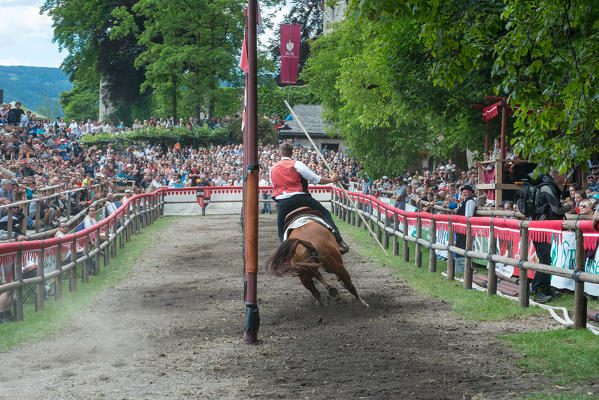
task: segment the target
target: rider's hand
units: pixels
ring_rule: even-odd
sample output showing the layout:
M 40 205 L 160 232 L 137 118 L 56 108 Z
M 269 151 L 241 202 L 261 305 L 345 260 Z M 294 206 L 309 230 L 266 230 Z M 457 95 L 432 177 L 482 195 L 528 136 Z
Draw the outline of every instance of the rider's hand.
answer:
M 332 178 L 330 178 L 332 182 L 337 182 L 339 179 L 339 175 L 335 173 L 330 177 Z

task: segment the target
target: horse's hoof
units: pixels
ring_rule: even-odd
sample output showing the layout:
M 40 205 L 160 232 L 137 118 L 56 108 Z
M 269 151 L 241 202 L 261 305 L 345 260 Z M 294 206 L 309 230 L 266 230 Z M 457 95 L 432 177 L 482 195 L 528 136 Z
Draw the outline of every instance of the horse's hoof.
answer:
M 248 343 L 255 343 L 257 340 L 257 331 L 253 329 L 251 329 L 246 331 L 245 331 L 243 336 L 244 340 Z
M 336 288 L 332 287 L 331 286 L 328 290 L 329 295 L 332 297 L 337 297 L 339 294 L 338 290 Z

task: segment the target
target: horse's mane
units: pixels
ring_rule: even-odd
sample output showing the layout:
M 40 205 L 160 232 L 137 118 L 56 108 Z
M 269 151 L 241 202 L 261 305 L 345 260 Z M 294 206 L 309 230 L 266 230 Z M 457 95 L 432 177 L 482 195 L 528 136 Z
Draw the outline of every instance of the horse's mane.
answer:
M 318 253 L 315 247 L 308 242 L 300 239 L 290 238 L 283 242 L 271 256 L 265 261 L 265 268 L 268 273 L 277 276 L 282 276 L 286 275 L 297 276 L 304 271 L 314 271 L 321 267 L 318 258 Z M 307 260 L 293 262 L 293 257 L 296 253 L 296 249 L 299 244 L 303 245 L 310 252 L 310 256 Z

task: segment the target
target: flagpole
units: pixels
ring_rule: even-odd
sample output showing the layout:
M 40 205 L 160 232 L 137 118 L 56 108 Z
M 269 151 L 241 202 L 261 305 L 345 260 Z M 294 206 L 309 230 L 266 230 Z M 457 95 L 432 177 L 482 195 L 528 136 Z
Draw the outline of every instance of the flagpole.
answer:
M 258 235 L 258 185 L 259 171 L 257 141 L 257 26 L 258 19 L 257 15 L 258 9 L 257 0 L 248 0 L 247 17 L 247 54 L 248 62 L 247 85 L 247 108 L 246 119 L 247 139 L 244 145 L 244 153 L 247 165 L 245 171 L 245 195 L 244 214 L 246 218 L 244 222 L 245 242 L 245 270 L 246 292 L 245 300 L 246 308 L 244 340 L 249 343 L 256 343 L 260 320 L 257 302 Z
M 327 168 L 331 174 L 335 173 L 324 156 L 321 153 L 303 125 L 287 101 L 285 101 L 285 105 L 289 110 L 292 116 L 296 121 L 301 129 L 312 145 L 316 152 Z M 357 207 L 353 201 L 349 201 L 355 209 L 357 214 L 361 219 L 363 223 L 368 229 L 368 230 L 382 250 L 387 257 L 388 254 L 385 248 L 380 242 L 378 238 L 372 230 L 370 226 L 365 220 L 361 212 L 357 208 Z M 345 188 L 339 182 L 334 183 L 342 190 L 346 198 L 351 200 L 351 199 Z

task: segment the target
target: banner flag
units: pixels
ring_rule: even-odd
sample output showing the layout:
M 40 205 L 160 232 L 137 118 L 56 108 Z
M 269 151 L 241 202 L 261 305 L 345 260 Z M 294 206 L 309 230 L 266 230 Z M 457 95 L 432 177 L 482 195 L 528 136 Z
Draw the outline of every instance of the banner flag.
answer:
M 300 41 L 301 25 L 280 25 L 280 33 L 281 65 L 281 83 L 295 84 L 297 81 L 298 69 L 300 50 Z

